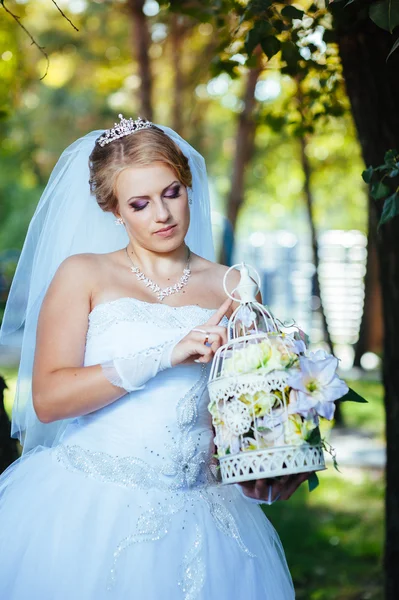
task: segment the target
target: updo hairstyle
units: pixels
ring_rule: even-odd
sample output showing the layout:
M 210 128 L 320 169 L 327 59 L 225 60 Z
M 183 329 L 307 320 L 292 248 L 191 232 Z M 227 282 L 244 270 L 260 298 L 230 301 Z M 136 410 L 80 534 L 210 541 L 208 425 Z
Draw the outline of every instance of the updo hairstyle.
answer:
M 125 168 L 137 166 L 148 166 L 156 162 L 160 162 L 169 166 L 175 173 L 181 184 L 187 187 L 192 187 L 192 176 L 187 158 L 173 140 L 157 126 L 137 131 L 101 147 L 97 142 L 89 158 L 90 176 L 90 189 L 95 196 L 98 204 L 103 211 L 116 214 L 118 203 L 115 191 L 117 177 Z

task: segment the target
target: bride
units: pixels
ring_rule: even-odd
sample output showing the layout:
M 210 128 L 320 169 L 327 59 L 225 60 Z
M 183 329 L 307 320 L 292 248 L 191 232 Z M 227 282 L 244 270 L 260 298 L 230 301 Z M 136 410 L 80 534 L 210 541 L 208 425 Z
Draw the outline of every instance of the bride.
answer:
M 222 281 L 226 268 L 213 262 L 207 177 L 203 158 L 171 129 L 142 120 L 126 120 L 120 115 L 120 122 L 109 130 L 92 132 L 66 149 L 55 167 L 31 223 L 8 300 L 0 338 L 4 344 L 24 324 L 17 394 L 13 411 L 12 435 L 20 437 L 24 454 L 0 477 L 0 597 L 9 600 L 99 600 L 111 598 L 190 600 L 291 600 L 295 593 L 278 536 L 256 503 L 288 498 L 308 475 L 289 476 L 275 483 L 260 481 L 222 487 L 214 461 L 213 435 L 206 390 L 209 363 L 217 349 L 226 342 L 226 321 L 233 308 L 223 292 Z

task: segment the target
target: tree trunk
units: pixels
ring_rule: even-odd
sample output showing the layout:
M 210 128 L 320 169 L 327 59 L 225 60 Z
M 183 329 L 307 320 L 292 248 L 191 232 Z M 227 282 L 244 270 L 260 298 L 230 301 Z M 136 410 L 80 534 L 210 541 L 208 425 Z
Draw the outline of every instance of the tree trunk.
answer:
M 182 16 L 172 13 L 170 17 L 171 19 L 171 31 L 170 35 L 171 45 L 172 63 L 174 71 L 174 90 L 172 108 L 172 128 L 180 135 L 184 137 L 183 128 L 183 103 L 184 83 L 181 65 L 181 60 L 183 49 L 183 43 L 185 28 L 181 22 L 183 18 Z
M 140 116 L 151 121 L 153 120 L 152 91 L 153 83 L 149 50 L 151 43 L 150 34 L 146 17 L 143 11 L 145 0 L 128 0 L 128 7 L 132 21 L 132 33 L 134 54 L 137 61 L 141 84 L 139 88 Z
M 255 147 L 256 122 L 254 118 L 254 110 L 256 103 L 255 94 L 255 87 L 262 69 L 261 62 L 259 57 L 258 65 L 249 71 L 246 82 L 244 97 L 244 107 L 238 118 L 237 130 L 235 144 L 235 154 L 233 166 L 233 171 L 231 179 L 231 186 L 228 198 L 227 216 L 235 232 L 238 213 L 244 199 L 245 170 L 253 155 Z
M 383 163 L 385 150 L 399 147 L 399 52 L 395 53 L 386 61 L 394 40 L 393 36 L 377 27 L 368 17 L 366 1 L 358 13 L 357 3 L 344 8 L 339 5 L 334 7 L 335 26 L 347 89 L 366 165 L 376 166 Z M 386 483 L 386 532 L 384 565 L 385 569 L 385 600 L 397 600 L 399 596 L 399 376 L 399 220 L 397 216 L 381 228 L 377 238 L 377 246 L 382 296 L 384 331 L 384 347 L 383 378 L 385 389 L 387 452 Z M 378 219 L 381 212 L 381 204 L 370 200 L 370 209 L 373 213 L 373 219 Z
M 300 138 L 301 160 L 302 169 L 304 174 L 304 183 L 303 190 L 306 202 L 306 206 L 308 217 L 308 221 L 310 229 L 313 261 L 315 268 L 315 294 L 319 297 L 320 303 L 320 311 L 322 319 L 324 338 L 333 353 L 333 344 L 329 333 L 327 321 L 322 301 L 319 274 L 319 256 L 317 234 L 314 218 L 313 209 L 313 198 L 310 185 L 311 170 L 308 158 L 306 152 L 306 145 L 307 145 L 305 137 L 301 136 Z
M 375 221 L 372 222 L 371 217 L 376 216 L 369 210 L 369 215 L 366 274 L 365 279 L 365 293 L 363 314 L 359 334 L 359 339 L 356 345 L 354 361 L 354 366 L 359 367 L 361 358 L 366 352 L 372 352 L 377 354 L 381 354 L 383 345 L 383 331 L 382 310 L 381 287 L 379 277 L 379 268 L 376 241 L 376 225 Z

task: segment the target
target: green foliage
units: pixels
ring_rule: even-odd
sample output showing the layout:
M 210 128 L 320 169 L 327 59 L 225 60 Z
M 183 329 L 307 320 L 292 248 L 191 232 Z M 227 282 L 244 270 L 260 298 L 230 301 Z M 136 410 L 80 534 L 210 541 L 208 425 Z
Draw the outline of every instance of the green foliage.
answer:
M 368 402 L 367 404 L 356 405 L 351 402 L 342 404 L 342 410 L 346 426 L 350 429 L 357 429 L 381 439 L 384 437 L 384 412 L 383 387 L 381 383 L 376 381 L 368 381 L 360 378 L 359 380 L 348 382 L 353 389 L 362 396 L 367 398 Z
M 339 398 L 339 402 L 348 402 L 348 401 L 360 403 L 365 403 L 369 402 L 354 390 L 350 387 L 348 391 L 343 397 Z
M 399 4 L 394 0 L 381 0 L 370 5 L 369 14 L 371 19 L 380 27 L 392 33 L 395 28 L 399 25 Z
M 277 530 L 283 545 L 294 582 L 297 600 L 351 600 L 358 599 L 383 600 L 383 589 L 381 559 L 384 533 L 383 518 L 383 502 L 384 482 L 382 472 L 342 467 L 342 474 L 330 469 L 319 473 L 321 485 L 310 494 L 304 484 L 287 502 L 278 502 L 262 508 Z
M 312 430 L 311 431 L 306 438 L 306 442 L 311 445 L 315 446 L 320 444 L 321 440 L 321 436 L 320 431 L 318 427 L 317 427 Z
M 362 174 L 363 179 L 369 186 L 371 196 L 377 201 L 383 201 L 382 206 L 380 220 L 378 226 L 379 227 L 398 215 L 399 215 L 399 154 L 397 150 L 389 150 L 385 155 L 383 164 L 376 167 L 369 166 Z
M 326 0 L 326 5 L 328 6 L 334 4 L 334 8 L 339 3 L 345 4 L 344 8 L 356 2 L 359 7 L 359 14 L 368 9 L 368 14 L 370 18 L 376 25 L 392 34 L 397 26 L 399 25 L 399 5 L 397 0 L 375 0 L 368 5 L 365 6 L 361 4 L 361 0 Z M 399 46 L 399 37 L 394 43 L 387 57 L 387 61 Z
M 308 479 L 308 486 L 309 492 L 311 492 L 319 486 L 319 479 L 316 473 L 317 472 L 312 472 Z

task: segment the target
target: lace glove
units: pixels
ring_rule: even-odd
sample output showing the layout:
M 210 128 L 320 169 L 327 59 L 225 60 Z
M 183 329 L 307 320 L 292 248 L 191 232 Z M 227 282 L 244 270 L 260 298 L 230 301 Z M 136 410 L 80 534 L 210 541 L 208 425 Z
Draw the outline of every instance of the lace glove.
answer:
M 142 389 L 147 381 L 155 376 L 160 372 L 171 367 L 171 358 L 172 352 L 175 346 L 185 334 L 182 334 L 178 339 L 168 340 L 156 346 L 147 348 L 124 357 L 115 358 L 101 365 L 103 373 L 110 383 L 129 392 Z

